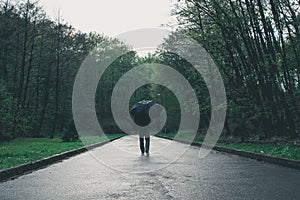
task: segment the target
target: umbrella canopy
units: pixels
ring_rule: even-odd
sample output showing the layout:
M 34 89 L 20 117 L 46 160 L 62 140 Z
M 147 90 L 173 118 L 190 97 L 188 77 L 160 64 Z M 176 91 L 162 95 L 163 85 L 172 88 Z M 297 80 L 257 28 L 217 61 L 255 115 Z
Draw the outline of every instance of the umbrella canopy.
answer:
M 137 125 L 142 126 L 148 126 L 151 121 L 150 117 L 149 116 L 149 111 L 152 106 L 155 105 L 155 102 L 151 100 L 143 100 L 139 102 L 133 105 L 134 106 L 130 109 L 130 113 L 133 118 L 134 121 Z

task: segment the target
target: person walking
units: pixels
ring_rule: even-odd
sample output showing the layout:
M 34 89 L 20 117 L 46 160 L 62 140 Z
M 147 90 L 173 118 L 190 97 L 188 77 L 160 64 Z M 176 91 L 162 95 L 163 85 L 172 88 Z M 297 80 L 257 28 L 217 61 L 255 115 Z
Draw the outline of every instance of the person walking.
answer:
M 137 103 L 131 108 L 130 113 L 133 118 L 134 121 L 138 126 L 143 127 L 144 127 L 150 124 L 151 120 L 149 116 L 149 111 L 152 106 L 155 105 L 154 101 L 150 100 L 143 100 Z M 141 129 L 138 129 L 137 131 L 139 135 L 139 141 L 141 154 L 142 156 L 146 153 L 147 156 L 149 156 L 150 144 L 150 133 L 148 132 L 143 131 L 142 127 Z

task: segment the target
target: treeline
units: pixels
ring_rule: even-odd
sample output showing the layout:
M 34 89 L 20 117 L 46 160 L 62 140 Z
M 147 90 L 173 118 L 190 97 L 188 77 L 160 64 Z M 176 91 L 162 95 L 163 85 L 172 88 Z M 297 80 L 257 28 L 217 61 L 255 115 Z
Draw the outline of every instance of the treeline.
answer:
M 76 132 L 72 118 L 72 92 L 75 76 L 83 60 L 94 47 L 101 42 L 106 41 L 113 41 L 109 38 L 95 33 L 86 34 L 76 30 L 71 26 L 61 20 L 59 14 L 57 20 L 50 20 L 37 2 L 28 0 L 18 1 L 7 0 L 1 1 L 0 8 L 0 141 L 10 139 L 16 137 L 24 137 L 28 136 L 33 137 L 48 136 L 53 138 L 56 133 L 71 132 Z M 102 102 L 97 108 L 102 118 L 110 114 L 105 111 L 110 108 L 108 100 L 110 95 L 108 93 L 108 98 L 102 98 Z M 104 81 L 103 86 L 108 91 L 112 87 L 110 79 L 113 74 L 107 73 L 108 77 Z M 122 59 L 126 63 L 127 69 L 131 66 L 130 62 L 134 60 L 135 53 L 126 56 L 129 57 L 126 62 Z M 120 68 L 115 70 L 123 71 Z M 121 62 L 119 66 L 123 66 Z
M 200 43 L 211 54 L 218 66 L 223 76 L 227 92 L 228 106 L 227 119 L 225 125 L 224 133 L 239 136 L 243 139 L 257 136 L 261 138 L 276 136 L 285 136 L 295 138 L 299 136 L 299 101 L 300 93 L 299 89 L 300 67 L 300 2 L 295 0 L 227 0 L 180 0 L 174 12 L 182 26 L 180 30 L 188 34 Z M 205 90 L 205 86 L 198 85 L 197 91 Z M 209 118 L 209 109 L 205 112 Z
M 299 136 L 299 114 L 300 45 L 300 2 L 295 0 L 227 0 L 179 0 L 177 7 L 174 11 L 181 26 L 178 31 L 189 35 L 201 44 L 211 55 L 220 69 L 226 88 L 228 103 L 227 119 L 225 123 L 224 134 L 231 135 L 245 139 L 249 137 L 264 138 L 275 136 L 284 136 L 295 138 Z M 95 33 L 82 33 L 66 23 L 58 16 L 57 20 L 50 20 L 38 3 L 27 0 L 19 1 L 7 0 L 0 3 L 0 141 L 18 137 L 37 137 L 44 136 L 53 137 L 58 133 L 69 135 L 76 133 L 72 115 L 72 91 L 76 74 L 82 62 L 93 48 L 102 42 L 109 44 L 124 46 L 121 42 Z M 209 94 L 205 83 L 201 77 L 187 61 L 172 53 L 161 51 L 142 59 L 134 52 L 128 50 L 128 53 L 118 58 L 105 72 L 99 83 L 95 101 L 97 114 L 100 123 L 105 132 L 119 132 L 111 113 L 111 94 L 116 83 L 126 72 L 135 66 L 147 63 L 162 63 L 173 67 L 186 77 L 194 88 L 200 103 L 201 118 L 199 132 L 205 133 L 209 123 L 211 110 Z M 166 107 L 168 114 L 167 123 L 163 131 L 176 131 L 180 120 L 180 112 L 179 105 L 171 91 L 158 85 L 147 85 L 137 90 L 132 97 L 131 104 L 142 99 L 153 99 Z M 167 40 L 163 47 L 169 45 Z

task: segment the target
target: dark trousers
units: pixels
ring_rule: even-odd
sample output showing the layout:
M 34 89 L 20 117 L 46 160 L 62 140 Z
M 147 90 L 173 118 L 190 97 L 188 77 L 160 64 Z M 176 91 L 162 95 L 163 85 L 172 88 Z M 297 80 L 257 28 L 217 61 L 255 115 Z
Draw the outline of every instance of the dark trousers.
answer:
M 147 152 L 145 153 L 149 153 L 150 141 L 150 137 L 147 137 L 143 138 L 145 137 L 141 137 L 139 138 L 140 142 L 140 149 L 142 153 Z M 144 138 L 146 141 L 146 145 L 144 145 Z

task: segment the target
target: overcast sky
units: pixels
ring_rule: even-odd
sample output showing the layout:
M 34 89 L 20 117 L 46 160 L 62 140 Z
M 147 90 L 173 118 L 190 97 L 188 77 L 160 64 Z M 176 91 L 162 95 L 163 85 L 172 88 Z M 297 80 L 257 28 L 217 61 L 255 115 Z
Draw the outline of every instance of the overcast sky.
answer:
M 170 17 L 170 13 L 173 7 L 174 0 L 40 0 L 40 5 L 42 5 L 49 16 L 53 18 L 57 18 L 59 10 L 64 21 L 72 25 L 76 28 L 84 32 L 95 31 L 110 36 L 114 36 L 124 32 L 140 28 L 160 27 L 162 24 L 166 24 L 172 20 Z

